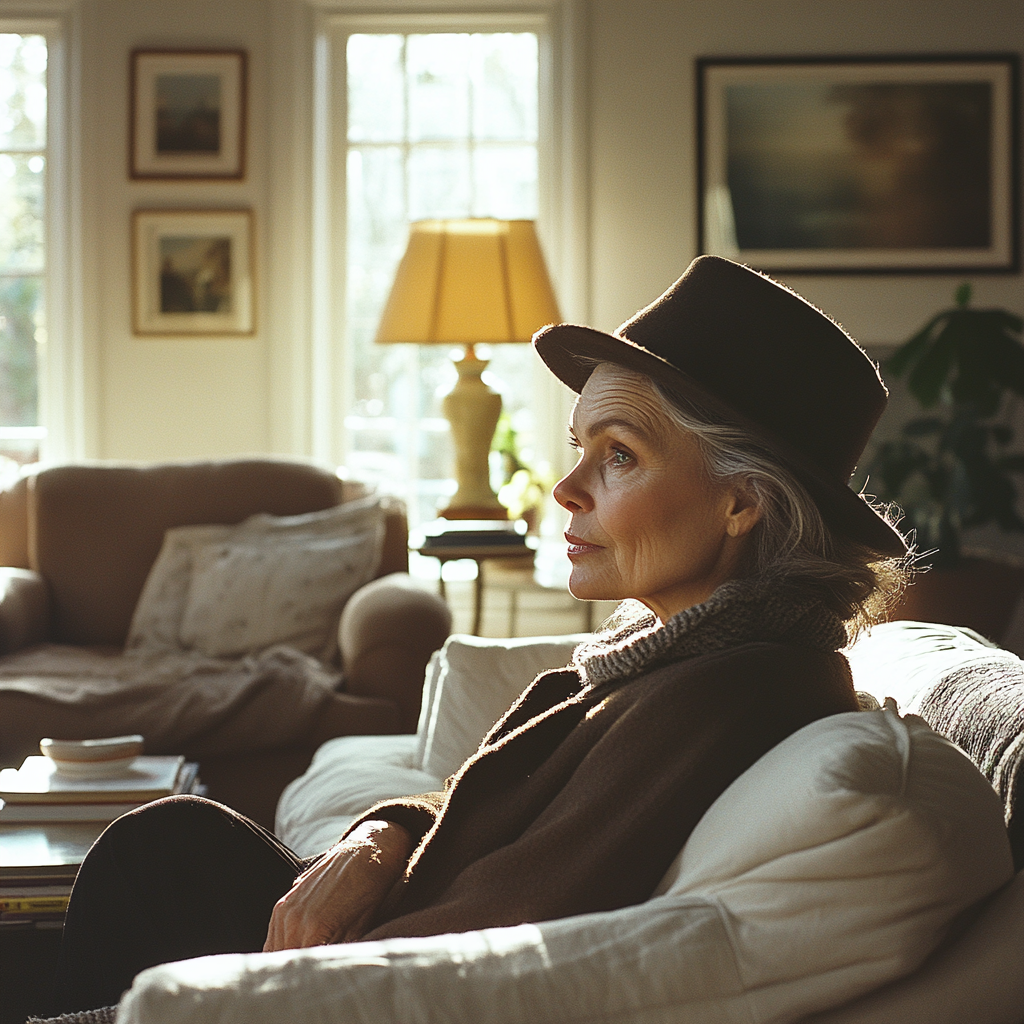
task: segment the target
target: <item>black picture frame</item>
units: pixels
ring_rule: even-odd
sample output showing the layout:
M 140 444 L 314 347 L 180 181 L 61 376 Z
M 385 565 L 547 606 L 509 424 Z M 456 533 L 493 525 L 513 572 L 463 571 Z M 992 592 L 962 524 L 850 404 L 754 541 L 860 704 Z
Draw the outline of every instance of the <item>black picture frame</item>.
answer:
M 970 274 L 1020 271 L 1020 59 L 1013 54 L 769 58 L 710 57 L 697 60 L 697 212 L 699 252 L 725 256 L 766 271 L 788 274 Z

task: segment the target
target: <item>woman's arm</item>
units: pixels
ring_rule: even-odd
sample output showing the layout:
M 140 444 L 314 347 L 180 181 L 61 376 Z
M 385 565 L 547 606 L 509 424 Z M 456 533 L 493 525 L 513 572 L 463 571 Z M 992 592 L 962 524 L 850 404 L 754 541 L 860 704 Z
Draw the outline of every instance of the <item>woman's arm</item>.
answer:
M 372 916 L 404 871 L 414 847 L 413 839 L 402 825 L 382 820 L 368 820 L 361 823 L 297 878 L 291 889 L 275 904 L 264 948 L 265 952 L 356 940 L 362 936 Z

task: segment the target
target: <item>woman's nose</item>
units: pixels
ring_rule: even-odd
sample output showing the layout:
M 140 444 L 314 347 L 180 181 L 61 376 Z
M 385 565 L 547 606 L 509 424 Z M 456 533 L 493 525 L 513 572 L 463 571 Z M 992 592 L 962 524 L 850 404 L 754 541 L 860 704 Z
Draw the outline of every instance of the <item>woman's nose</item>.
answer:
M 590 500 L 586 490 L 580 483 L 580 463 L 575 468 L 555 484 L 551 493 L 560 506 L 571 512 L 586 511 L 590 505 Z

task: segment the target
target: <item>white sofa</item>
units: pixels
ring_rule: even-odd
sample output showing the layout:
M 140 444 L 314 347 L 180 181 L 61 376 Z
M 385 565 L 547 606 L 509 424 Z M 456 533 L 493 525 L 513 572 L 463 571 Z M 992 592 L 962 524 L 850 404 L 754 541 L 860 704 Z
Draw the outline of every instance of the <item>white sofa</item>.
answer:
M 1020 1024 L 1024 1019 L 1024 873 L 1014 876 L 1001 799 L 965 755 L 914 715 L 901 717 L 892 701 L 884 710 L 837 715 L 806 727 L 767 754 L 725 792 L 702 819 L 650 902 L 623 910 L 525 926 L 434 937 L 325 947 L 307 951 L 207 957 L 142 972 L 120 1006 L 118 1024 L 222 1024 L 248 1022 L 547 1024 L 582 1022 L 645 1024 L 784 1024 L 801 1020 L 821 1024 Z M 288 787 L 279 805 L 277 831 L 299 853 L 315 852 L 331 843 L 354 815 L 377 799 L 435 788 L 476 747 L 480 737 L 538 670 L 566 663 L 574 638 L 504 641 L 454 636 L 429 666 L 419 727 L 416 736 L 346 737 L 323 745 L 306 774 Z M 924 686 L 921 649 L 941 653 L 941 670 L 1001 657 L 968 634 L 936 627 L 892 624 L 856 647 L 852 659 L 859 688 L 913 706 Z

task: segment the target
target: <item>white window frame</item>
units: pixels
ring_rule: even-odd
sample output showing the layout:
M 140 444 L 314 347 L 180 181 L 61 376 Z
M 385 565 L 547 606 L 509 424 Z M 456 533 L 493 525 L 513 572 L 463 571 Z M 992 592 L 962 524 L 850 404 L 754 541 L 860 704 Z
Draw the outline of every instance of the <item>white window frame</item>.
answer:
M 368 14 L 365 7 L 339 0 L 305 0 L 277 23 L 280 38 L 297 40 L 288 75 L 274 81 L 274 104 L 293 111 L 291 153 L 284 142 L 271 161 L 277 195 L 290 194 L 294 201 L 270 227 L 273 258 L 278 267 L 272 275 L 277 323 L 271 325 L 273 375 L 278 384 L 271 413 L 275 450 L 304 452 L 318 461 L 341 464 L 344 457 L 345 285 L 345 153 L 347 145 L 345 42 L 355 32 L 493 31 L 536 31 L 539 37 L 540 84 L 538 226 L 564 318 L 585 323 L 589 315 L 588 183 L 584 78 L 584 0 L 529 0 L 514 7 L 485 0 L 471 4 L 442 0 Z M 538 436 L 549 450 L 540 452 L 558 472 L 568 468 L 570 455 L 564 441 L 569 392 L 538 365 Z M 308 116 L 293 118 L 306 97 Z
M 76 50 L 80 36 L 78 6 L 71 1 L 0 6 L 0 32 L 45 35 L 47 42 L 47 121 L 45 187 L 46 193 L 46 245 L 44 283 L 47 341 L 40 349 L 38 365 L 39 423 L 47 432 L 40 445 L 40 461 L 59 462 L 83 458 L 90 452 L 85 389 L 85 347 L 82 311 L 82 261 L 74 254 L 81 253 L 80 118 L 72 113 L 72 101 L 77 105 L 80 91 L 71 87 L 72 77 L 78 74 Z

